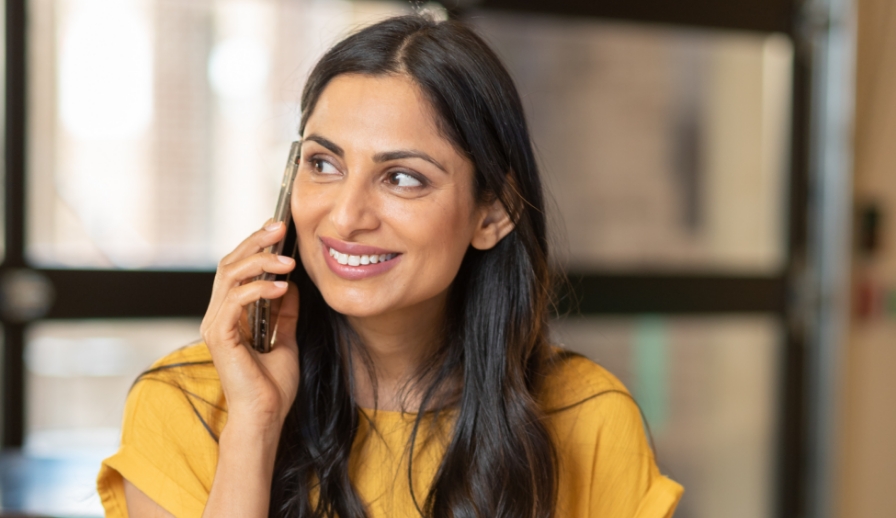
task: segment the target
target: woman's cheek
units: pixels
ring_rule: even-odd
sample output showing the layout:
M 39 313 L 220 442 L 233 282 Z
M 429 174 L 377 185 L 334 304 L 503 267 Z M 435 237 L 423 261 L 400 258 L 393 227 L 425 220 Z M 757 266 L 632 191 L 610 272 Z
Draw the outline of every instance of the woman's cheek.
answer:
M 308 226 L 320 221 L 326 212 L 326 208 L 329 203 L 329 199 L 332 195 L 332 188 L 327 190 L 327 185 L 322 185 L 310 182 L 297 183 L 293 195 L 292 204 L 293 216 L 298 225 L 300 221 L 303 226 Z

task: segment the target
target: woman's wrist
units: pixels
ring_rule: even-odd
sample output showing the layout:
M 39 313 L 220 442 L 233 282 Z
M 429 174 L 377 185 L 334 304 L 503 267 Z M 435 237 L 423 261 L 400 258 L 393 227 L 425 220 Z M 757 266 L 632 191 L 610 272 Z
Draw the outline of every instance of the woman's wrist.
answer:
M 284 420 L 271 414 L 249 414 L 229 412 L 227 422 L 222 431 L 220 440 L 222 443 L 226 439 L 245 444 L 267 445 L 275 448 L 278 443 Z
M 280 433 L 280 426 L 261 422 L 257 419 L 245 419 L 238 415 L 228 415 L 228 421 L 219 438 L 219 455 L 215 478 L 203 517 L 263 517 L 268 516 L 270 490 Z

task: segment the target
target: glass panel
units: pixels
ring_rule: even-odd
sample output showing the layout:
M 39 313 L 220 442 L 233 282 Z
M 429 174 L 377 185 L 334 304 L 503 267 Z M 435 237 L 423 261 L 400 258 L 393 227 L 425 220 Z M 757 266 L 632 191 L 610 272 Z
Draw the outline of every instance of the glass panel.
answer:
M 102 320 L 43 322 L 30 327 L 26 341 L 27 392 L 26 451 L 36 455 L 54 455 L 71 451 L 108 450 L 116 446 L 124 402 L 130 386 L 136 377 L 154 361 L 177 348 L 199 339 L 199 319 Z
M 94 487 L 99 461 L 117 449 L 125 398 L 134 379 L 154 361 L 177 348 L 197 340 L 199 336 L 199 319 L 146 320 L 55 321 L 38 323 L 30 327 L 26 339 L 26 427 L 25 444 L 21 456 L 3 459 L 4 476 L 12 474 L 17 490 L 4 497 L 4 507 L 47 516 L 102 516 L 102 509 Z
M 184 2 L 173 0 L 120 0 L 111 3 L 86 0 L 30 0 L 30 130 L 27 253 L 31 262 L 40 266 L 155 268 L 208 268 L 272 214 L 289 143 L 297 137 L 299 95 L 309 69 L 325 49 L 356 26 L 411 8 L 407 2 L 349 2 L 342 0 L 269 0 Z
M 554 328 L 558 342 L 595 360 L 615 374 L 632 392 L 642 409 L 654 435 L 660 469 L 687 488 L 675 518 L 744 517 L 771 516 L 773 500 L 777 395 L 781 330 L 775 318 L 760 316 L 700 317 L 668 317 L 650 315 L 636 318 L 570 318 L 557 321 Z
M 3 490 L 0 496 L 0 508 L 4 516 L 88 517 L 101 518 L 104 513 L 95 489 L 95 481 L 99 464 L 97 458 L 77 457 L 61 459 L 55 458 L 36 458 L 27 456 L 17 450 L 7 450 L 0 453 L 0 484 Z
M 701 30 L 485 12 L 471 17 L 507 63 L 521 91 L 542 168 L 555 201 L 552 226 L 569 240 L 560 247 L 560 260 L 577 269 L 628 270 L 721 270 L 727 272 L 771 273 L 781 269 L 784 251 L 786 174 L 788 167 L 792 45 L 786 36 Z

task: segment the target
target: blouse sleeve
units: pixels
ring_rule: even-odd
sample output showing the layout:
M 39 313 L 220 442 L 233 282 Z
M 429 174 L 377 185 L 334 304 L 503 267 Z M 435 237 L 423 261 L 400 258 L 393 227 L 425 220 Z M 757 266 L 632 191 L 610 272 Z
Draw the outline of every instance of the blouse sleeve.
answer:
M 597 408 L 591 415 L 600 422 L 594 423 L 597 431 L 592 462 L 591 492 L 589 516 L 605 517 L 668 518 L 672 516 L 684 489 L 675 482 L 661 475 L 656 465 L 653 453 L 647 441 L 638 407 L 626 392 L 614 391 L 596 397 L 592 402 Z
M 188 374 L 179 377 L 192 380 L 190 384 L 177 383 L 174 376 L 156 375 L 144 376 L 134 385 L 127 399 L 123 421 L 120 450 L 103 462 L 96 485 L 108 517 L 128 517 L 122 480 L 126 479 L 175 517 L 201 517 L 210 489 L 217 463 L 217 444 L 214 429 L 219 427 L 214 417 L 224 409 L 199 388 L 192 386 L 203 381 L 202 376 L 196 377 Z

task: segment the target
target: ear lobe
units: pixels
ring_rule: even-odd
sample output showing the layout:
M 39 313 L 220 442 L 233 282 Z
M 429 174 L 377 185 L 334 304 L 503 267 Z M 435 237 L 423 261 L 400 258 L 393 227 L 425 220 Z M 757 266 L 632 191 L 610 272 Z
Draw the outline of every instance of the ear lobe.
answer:
M 487 250 L 493 248 L 502 239 L 514 229 L 515 225 L 509 216 L 502 203 L 498 200 L 494 200 L 491 204 L 484 208 L 470 244 L 475 248 L 481 250 Z

